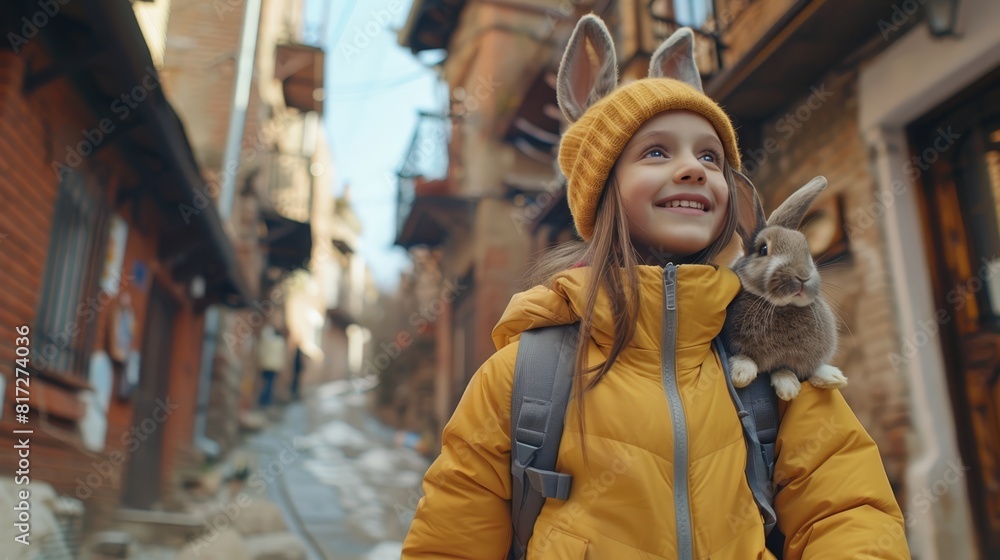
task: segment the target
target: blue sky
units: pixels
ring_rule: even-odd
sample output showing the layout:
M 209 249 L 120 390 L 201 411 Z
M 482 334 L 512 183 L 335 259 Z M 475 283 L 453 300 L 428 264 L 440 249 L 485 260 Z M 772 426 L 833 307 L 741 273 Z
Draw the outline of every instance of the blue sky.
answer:
M 338 196 L 345 183 L 350 183 L 352 205 L 364 226 L 361 249 L 381 290 L 392 290 L 398 282 L 399 272 L 409 264 L 406 251 L 392 245 L 395 237 L 396 172 L 399 168 L 412 136 L 419 110 L 439 110 L 448 96 L 433 71 L 419 62 L 409 51 L 398 45 L 397 32 L 405 24 L 412 0 L 306 0 L 305 42 L 325 47 L 325 122 L 335 168 L 331 189 Z

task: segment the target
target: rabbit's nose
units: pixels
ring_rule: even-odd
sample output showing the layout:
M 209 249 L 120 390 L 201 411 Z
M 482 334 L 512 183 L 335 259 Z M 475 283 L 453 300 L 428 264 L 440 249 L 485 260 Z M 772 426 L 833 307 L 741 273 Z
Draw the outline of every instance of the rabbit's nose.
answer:
M 795 291 L 797 295 L 803 294 L 806 290 L 807 282 L 808 278 L 804 279 L 801 277 L 796 276 L 797 284 Z

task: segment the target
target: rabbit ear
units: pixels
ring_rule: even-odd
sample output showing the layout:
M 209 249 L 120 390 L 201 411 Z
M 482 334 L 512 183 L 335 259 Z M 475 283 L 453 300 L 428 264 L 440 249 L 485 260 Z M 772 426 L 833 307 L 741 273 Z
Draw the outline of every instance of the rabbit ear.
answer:
M 827 186 L 827 180 L 822 176 L 818 176 L 795 192 L 772 213 L 767 222 L 767 226 L 778 226 L 793 230 L 797 229 L 809 208 L 817 197 Z
M 737 232 L 743 243 L 745 253 L 752 244 L 756 236 L 766 225 L 766 219 L 760 199 L 754 186 L 747 176 L 737 171 L 733 171 L 736 185 L 737 203 Z
M 612 38 L 603 21 L 591 13 L 580 19 L 570 38 L 558 70 L 557 79 L 557 98 L 558 104 L 567 120 L 571 123 L 579 119 L 590 106 L 615 89 L 617 85 L 618 75 L 616 53 Z
M 651 57 L 649 72 L 649 77 L 661 77 L 677 79 L 693 86 L 700 91 L 703 91 L 700 73 L 694 60 L 694 32 L 688 27 L 682 27 L 676 31 L 661 44 Z

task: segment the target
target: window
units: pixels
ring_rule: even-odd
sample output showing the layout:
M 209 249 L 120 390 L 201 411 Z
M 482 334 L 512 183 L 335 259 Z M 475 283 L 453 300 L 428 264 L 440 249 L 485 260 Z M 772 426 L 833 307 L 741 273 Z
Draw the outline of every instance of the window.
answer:
M 716 75 L 722 68 L 721 50 L 723 46 L 719 35 L 752 0 L 735 0 L 719 3 L 712 0 L 650 0 L 648 7 L 651 21 L 652 39 L 644 48 L 651 53 L 666 39 L 670 37 L 681 27 L 690 27 L 695 33 L 694 58 L 703 79 Z M 717 6 L 723 16 L 717 16 Z
M 697 29 L 704 28 L 707 21 L 712 14 L 712 2 L 708 0 L 674 0 L 674 12 L 676 22 L 682 26 L 687 26 Z
M 98 280 L 105 247 L 107 223 L 107 211 L 100 190 L 79 173 L 63 173 L 58 190 L 35 330 L 38 347 L 35 356 L 35 365 L 38 369 L 50 372 L 84 374 L 86 366 L 86 359 L 95 334 L 97 318 L 102 306 L 97 296 Z

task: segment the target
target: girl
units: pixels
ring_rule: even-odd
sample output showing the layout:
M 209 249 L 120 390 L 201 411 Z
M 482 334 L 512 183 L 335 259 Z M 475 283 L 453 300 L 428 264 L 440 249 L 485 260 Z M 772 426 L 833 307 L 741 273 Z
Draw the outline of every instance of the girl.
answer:
M 554 271 L 546 283 L 515 296 L 492 334 L 498 350 L 474 375 L 444 432 L 442 453 L 426 473 L 421 499 L 404 545 L 403 558 L 503 559 L 511 546 L 510 403 L 519 335 L 527 329 L 580 322 L 573 397 L 567 410 L 556 470 L 573 476 L 568 500 L 547 499 L 527 544 L 527 559 L 774 559 L 766 547 L 764 528 L 745 475 L 747 448 L 717 354 L 710 345 L 723 326 L 727 306 L 741 288 L 731 270 L 717 266 L 745 216 L 754 216 L 753 193 L 741 192 L 735 177 L 741 166 L 734 129 L 726 114 L 702 92 L 689 29 L 679 31 L 653 54 L 649 78 L 618 87 L 613 40 L 600 19 L 587 15 L 577 24 L 559 68 L 557 93 L 561 109 L 571 124 L 560 143 L 559 164 L 568 179 L 567 199 L 583 244 L 559 250 L 546 265 Z M 784 558 L 909 558 L 903 520 L 874 444 L 839 392 L 803 385 L 799 396 L 782 407 L 774 481 L 778 526 L 785 536 Z M 676 329 L 663 329 L 664 317 L 676 312 Z

